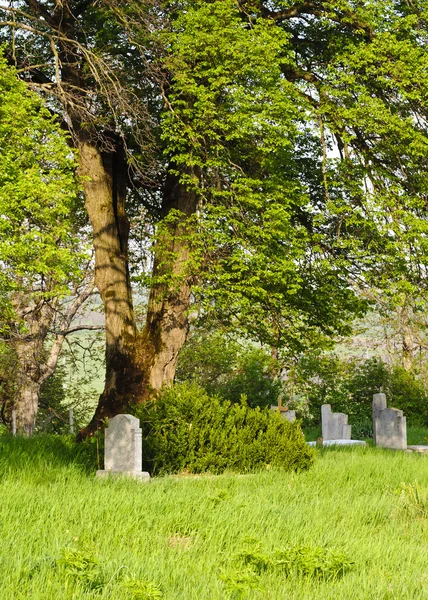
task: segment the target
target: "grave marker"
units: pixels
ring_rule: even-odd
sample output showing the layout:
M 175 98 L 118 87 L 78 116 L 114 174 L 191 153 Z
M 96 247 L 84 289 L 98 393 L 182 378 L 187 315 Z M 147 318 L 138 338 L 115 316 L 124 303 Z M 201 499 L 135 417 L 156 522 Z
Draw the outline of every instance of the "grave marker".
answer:
M 296 417 L 296 411 L 294 410 L 290 410 L 287 406 L 283 406 L 282 403 L 282 398 L 281 395 L 278 399 L 278 405 L 271 405 L 271 409 L 279 412 L 280 413 L 282 418 L 286 419 L 291 422 L 295 421 Z
M 321 406 L 322 428 L 322 436 L 323 440 L 351 440 L 351 425 L 348 424 L 348 415 L 341 413 L 333 413 L 329 404 L 326 404 Z
M 382 410 L 388 407 L 387 406 L 386 395 L 383 393 L 378 393 L 373 395 L 372 409 L 373 427 L 373 439 L 376 446 L 376 436 L 374 424 L 376 418 L 378 418 Z
M 126 414 L 119 414 L 109 420 L 108 426 L 105 430 L 104 469 L 97 471 L 97 476 L 102 477 L 113 475 L 122 475 L 144 480 L 150 480 L 150 474 L 142 471 L 142 431 L 139 425 L 139 421 L 136 417 Z
M 385 408 L 380 411 L 374 419 L 374 440 L 376 445 L 385 448 L 405 450 L 407 449 L 407 442 L 406 419 L 403 414 L 403 411 L 393 408 Z

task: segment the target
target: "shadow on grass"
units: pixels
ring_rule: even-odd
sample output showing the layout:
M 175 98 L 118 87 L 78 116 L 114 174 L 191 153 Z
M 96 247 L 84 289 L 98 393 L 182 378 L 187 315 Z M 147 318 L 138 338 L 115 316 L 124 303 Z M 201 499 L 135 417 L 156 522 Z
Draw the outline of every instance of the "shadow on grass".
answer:
M 8 435 L 0 436 L 0 473 L 21 471 L 30 469 L 34 471 L 73 466 L 86 473 L 93 473 L 97 466 L 98 460 L 97 443 L 93 438 L 83 443 L 76 443 L 74 436 L 63 436 L 42 434 L 28 438 L 19 436 L 15 437 Z

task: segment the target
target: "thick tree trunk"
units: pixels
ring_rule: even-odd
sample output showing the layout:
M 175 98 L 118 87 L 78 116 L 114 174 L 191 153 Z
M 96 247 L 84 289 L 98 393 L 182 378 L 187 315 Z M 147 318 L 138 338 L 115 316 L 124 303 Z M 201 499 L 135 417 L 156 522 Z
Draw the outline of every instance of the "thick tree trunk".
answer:
M 80 158 L 79 173 L 82 178 L 85 195 L 85 204 L 93 229 L 95 256 L 95 282 L 104 305 L 106 337 L 106 373 L 105 386 L 94 416 L 89 426 L 80 432 L 80 438 L 93 433 L 104 419 L 125 410 L 130 403 L 137 401 L 141 394 L 142 374 L 136 355 L 136 328 L 134 316 L 128 264 L 128 239 L 129 227 L 125 212 L 126 180 L 124 174 L 125 164 L 119 150 L 115 153 L 102 153 L 95 145 L 85 141 L 80 146 Z
M 143 355 L 146 368 L 149 390 L 159 390 L 163 385 L 172 383 L 175 374 L 178 355 L 186 339 L 188 332 L 188 312 L 190 307 L 191 277 L 189 270 L 189 261 L 191 257 L 190 243 L 194 225 L 190 218 L 195 214 L 198 198 L 195 191 L 185 189 L 175 175 L 169 175 L 165 184 L 163 202 L 163 214 L 168 217 L 172 210 L 177 211 L 170 223 L 163 230 L 158 238 L 153 269 L 154 280 L 150 293 L 146 323 L 139 343 L 140 351 Z
M 93 146 L 85 145 L 81 149 L 81 174 L 86 176 L 85 190 L 87 210 L 94 230 L 96 273 L 96 283 L 104 303 L 106 323 L 106 383 L 93 418 L 87 427 L 78 434 L 80 439 L 94 433 L 104 419 L 129 409 L 130 405 L 143 402 L 164 385 L 173 382 L 179 352 L 185 341 L 188 330 L 188 312 L 190 305 L 190 277 L 188 271 L 190 253 L 191 217 L 196 212 L 197 196 L 195 192 L 186 190 L 176 176 L 168 175 L 164 189 L 163 206 L 163 216 L 170 216 L 172 209 L 178 212 L 163 228 L 156 245 L 153 273 L 154 281 L 150 292 L 146 324 L 141 334 L 137 333 L 133 313 L 127 251 L 128 231 L 121 235 L 121 227 L 127 227 L 123 201 L 120 210 L 115 209 L 113 174 L 109 174 L 106 161 Z M 118 215 L 123 215 L 122 225 L 118 220 Z

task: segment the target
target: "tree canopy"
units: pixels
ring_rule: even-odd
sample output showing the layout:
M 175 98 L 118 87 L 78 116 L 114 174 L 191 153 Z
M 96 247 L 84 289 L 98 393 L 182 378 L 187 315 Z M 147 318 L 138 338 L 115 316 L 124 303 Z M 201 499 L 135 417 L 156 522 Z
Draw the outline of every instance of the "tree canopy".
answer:
M 293 353 L 347 331 L 350 319 L 366 307 L 361 289 L 425 286 L 426 248 L 428 51 L 426 2 L 321 0 L 305 2 L 146 2 L 21 0 L 0 9 L 0 24 L 9 42 L 8 58 L 18 66 L 25 82 L 45 95 L 69 130 L 76 148 L 88 215 L 93 228 L 97 285 L 105 307 L 107 379 L 95 419 L 111 414 L 173 380 L 178 353 L 185 342 L 192 302 L 198 301 L 203 318 L 212 318 L 249 336 Z M 143 215 L 150 227 L 156 222 L 147 316 L 143 331 L 138 333 L 133 310 L 129 250 L 137 215 Z
M 74 154 L 58 124 L 56 117 L 51 114 L 36 94 L 29 91 L 24 82 L 19 80 L 15 70 L 7 66 L 5 58 L 0 55 L 0 146 L 1 150 L 0 171 L 0 288 L 3 300 L 2 311 L 9 311 L 12 320 L 4 319 L 2 328 L 10 328 L 13 321 L 18 330 L 20 315 L 14 310 L 19 302 L 16 297 L 24 297 L 27 309 L 31 303 L 44 302 L 55 296 L 69 293 L 68 283 L 79 275 L 78 252 L 83 251 L 73 225 L 78 207 Z

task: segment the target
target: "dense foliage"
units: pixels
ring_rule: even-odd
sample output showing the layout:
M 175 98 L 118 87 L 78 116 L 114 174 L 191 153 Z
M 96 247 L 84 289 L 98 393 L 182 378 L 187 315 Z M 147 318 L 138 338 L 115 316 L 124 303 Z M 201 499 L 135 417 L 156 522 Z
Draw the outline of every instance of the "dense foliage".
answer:
M 379 392 L 386 392 L 388 406 L 403 410 L 409 424 L 415 426 L 428 425 L 428 382 L 427 375 L 424 371 L 407 370 L 398 364 L 389 364 L 378 358 L 371 358 L 363 361 L 356 358 L 341 358 L 334 354 L 309 354 L 300 360 L 290 372 L 286 385 L 288 402 L 296 406 L 305 423 L 319 424 L 321 419 L 321 405 L 326 403 L 331 404 L 334 411 L 348 413 L 350 423 L 354 425 L 353 438 L 360 430 L 369 436 L 372 426 L 372 395 Z
M 354 437 L 360 432 L 370 438 L 372 426 L 372 395 L 381 391 L 386 393 L 389 405 L 403 410 L 410 424 L 416 426 L 428 426 L 428 374 L 423 360 L 414 363 L 411 369 L 407 369 L 399 362 L 387 362 L 378 356 L 366 359 L 329 352 L 309 351 L 293 362 L 288 355 L 287 366 L 275 359 L 265 350 L 240 343 L 219 332 L 194 331 L 181 354 L 178 365 L 176 381 L 192 381 L 206 390 L 209 395 L 218 395 L 230 401 L 239 403 L 241 395 L 245 395 L 249 406 L 269 406 L 277 403 L 279 398 L 291 408 L 297 409 L 297 413 L 306 426 L 320 424 L 322 404 L 332 404 L 333 410 L 348 413 L 353 426 Z
M 143 430 L 143 458 L 149 471 L 155 474 L 176 473 L 184 471 L 195 473 L 209 472 L 220 473 L 225 471 L 240 472 L 251 472 L 276 466 L 288 470 L 300 470 L 309 468 L 314 458 L 313 450 L 308 447 L 298 423 L 290 423 L 268 409 L 250 408 L 244 400 L 239 405 L 214 397 L 209 397 L 199 386 L 182 384 L 165 389 L 156 402 L 139 407 L 136 414 L 140 417 Z
M 49 98 L 49 107 L 60 116 L 78 153 L 86 206 L 93 230 L 97 285 L 104 305 L 107 324 L 106 385 L 90 428 L 93 432 L 103 419 L 135 401 L 144 402 L 150 393 L 173 381 L 177 358 L 185 340 L 193 302 L 202 320 L 216 321 L 238 334 L 297 357 L 308 348 L 322 347 L 337 334 L 349 333 L 352 316 L 363 314 L 369 299 L 388 291 L 392 298 L 425 289 L 428 260 L 426 205 L 427 190 L 427 92 L 428 88 L 427 13 L 425 0 L 406 2 L 368 0 L 362 4 L 344 0 L 296 3 L 231 1 L 157 2 L 19 0 L 0 7 L 0 38 L 6 42 L 9 60 L 18 66 L 23 79 Z M 151 276 L 140 278 L 149 285 L 147 318 L 142 335 L 138 335 L 133 308 L 129 258 L 136 245 L 135 231 L 151 235 L 156 222 Z M 146 236 L 141 245 L 148 255 L 152 248 Z M 62 273 L 42 262 L 53 275 Z
M 35 93 L 31 93 L 23 82 L 19 80 L 16 71 L 8 66 L 4 57 L 0 55 L 0 146 L 1 150 L 0 171 L 0 261 L 1 329 L 19 327 L 19 312 L 22 307 L 22 297 L 27 304 L 69 292 L 67 284 L 79 275 L 78 241 L 74 231 L 77 205 L 77 187 L 75 177 L 75 159 L 66 137 L 59 124 Z
M 208 395 L 217 395 L 233 402 L 239 402 L 243 394 L 250 407 L 265 407 L 277 403 L 278 397 L 283 390 L 283 384 L 277 376 L 278 364 L 265 350 L 246 344 L 239 343 L 217 332 L 210 333 L 202 331 L 193 333 L 180 354 L 176 376 L 176 382 L 191 381 L 204 388 Z

